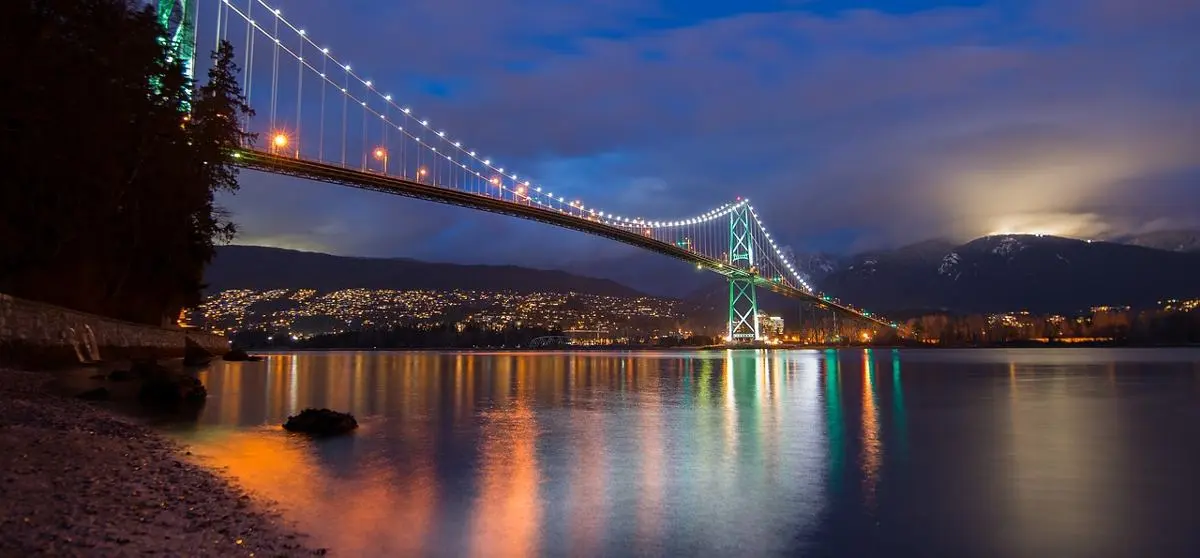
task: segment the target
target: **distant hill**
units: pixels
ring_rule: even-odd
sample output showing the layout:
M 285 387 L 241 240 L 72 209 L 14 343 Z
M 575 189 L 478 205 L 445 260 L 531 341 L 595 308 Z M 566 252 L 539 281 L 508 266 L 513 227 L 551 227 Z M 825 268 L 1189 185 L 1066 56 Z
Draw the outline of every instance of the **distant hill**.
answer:
M 1128 237 L 1120 240 L 1124 244 L 1177 252 L 1200 252 L 1200 230 L 1174 230 L 1172 231 L 1161 231 Z
M 206 271 L 207 292 L 241 288 L 263 290 L 282 288 L 310 288 L 325 292 L 353 288 L 408 290 L 415 289 L 506 290 L 518 292 L 574 292 L 612 296 L 643 296 L 639 291 L 610 280 L 579 276 L 561 271 L 531 269 L 513 266 L 464 265 L 426 262 L 400 258 L 359 258 L 265 247 L 232 245 L 219 247 L 215 259 Z
M 1169 251 L 1109 242 L 1090 242 L 1058 237 L 1026 235 L 1001 235 L 985 237 L 957 246 L 939 240 L 894 250 L 863 254 L 846 260 L 819 285 L 822 289 L 856 305 L 881 312 L 920 309 L 943 309 L 966 312 L 981 312 L 1026 309 L 1037 312 L 1069 312 L 1106 304 L 1151 305 L 1164 298 L 1200 296 L 1200 252 Z

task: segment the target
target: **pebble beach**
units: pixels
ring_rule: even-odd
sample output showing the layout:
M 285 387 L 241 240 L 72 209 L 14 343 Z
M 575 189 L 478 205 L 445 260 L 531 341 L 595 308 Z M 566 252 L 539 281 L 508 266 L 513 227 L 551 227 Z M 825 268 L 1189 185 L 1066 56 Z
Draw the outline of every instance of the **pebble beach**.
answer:
M 215 473 L 189 461 L 187 450 L 135 421 L 83 401 L 58 394 L 48 386 L 50 374 L 0 369 L 0 556 L 305 556 L 324 555 L 327 550 L 311 547 L 302 534 L 290 529 L 266 506 Z

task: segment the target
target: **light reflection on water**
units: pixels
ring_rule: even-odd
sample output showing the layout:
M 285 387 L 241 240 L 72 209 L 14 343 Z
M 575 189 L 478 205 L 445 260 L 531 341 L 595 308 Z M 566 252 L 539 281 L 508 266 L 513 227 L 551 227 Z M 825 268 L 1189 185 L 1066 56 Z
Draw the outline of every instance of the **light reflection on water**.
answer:
M 198 422 L 171 428 L 199 455 L 256 493 L 278 503 L 287 518 L 341 555 L 599 556 L 604 555 L 913 555 L 1061 556 L 1200 555 L 1190 531 L 1197 525 L 1200 463 L 1200 351 L 1164 351 L 1140 354 L 1084 350 L 917 352 L 860 349 L 843 351 L 734 351 L 618 353 L 306 353 L 273 355 L 264 363 L 219 363 L 201 374 L 211 396 Z M 361 429 L 349 437 L 315 441 L 285 433 L 277 426 L 288 416 L 309 405 L 350 411 L 360 419 Z

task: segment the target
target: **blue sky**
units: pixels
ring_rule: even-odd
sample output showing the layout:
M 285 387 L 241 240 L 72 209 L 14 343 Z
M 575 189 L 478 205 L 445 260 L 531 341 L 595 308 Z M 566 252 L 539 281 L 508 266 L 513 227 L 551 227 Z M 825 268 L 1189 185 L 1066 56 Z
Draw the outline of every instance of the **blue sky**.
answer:
M 998 231 L 1055 233 L 1093 238 L 1151 230 L 1200 226 L 1200 4 L 1192 0 L 1058 0 L 998 2 L 783 0 L 719 1 L 551 0 L 291 0 L 278 3 L 284 14 L 402 100 L 521 173 L 594 205 L 629 214 L 668 217 L 695 214 L 739 195 L 753 198 L 777 236 L 798 251 L 851 251 L 900 245 L 933 237 L 967 238 Z M 598 239 L 507 218 L 291 179 L 245 173 L 237 196 L 221 198 L 244 231 L 239 241 L 349 254 L 557 267 L 586 259 L 623 256 L 629 249 Z

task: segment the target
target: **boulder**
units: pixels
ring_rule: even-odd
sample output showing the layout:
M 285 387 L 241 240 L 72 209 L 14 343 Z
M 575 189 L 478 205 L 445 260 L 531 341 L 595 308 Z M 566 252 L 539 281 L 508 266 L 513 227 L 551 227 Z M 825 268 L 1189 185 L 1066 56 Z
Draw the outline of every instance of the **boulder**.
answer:
M 138 398 L 144 403 L 154 404 L 173 405 L 184 403 L 201 403 L 207 398 L 207 392 L 205 386 L 198 378 L 182 374 L 176 375 L 163 375 L 151 377 L 145 380 L 139 391 Z
M 110 397 L 110 393 L 108 389 L 104 387 L 99 387 L 94 389 L 85 391 L 79 394 L 77 397 L 84 400 L 95 401 L 108 400 Z
M 108 375 L 108 379 L 112 381 L 128 381 L 133 379 L 134 377 L 131 371 L 119 369 L 113 369 Z
M 333 411 L 329 409 L 310 409 L 302 410 L 297 416 L 289 416 L 287 421 L 283 426 L 287 431 L 304 433 L 319 436 L 328 436 L 342 434 L 356 429 L 358 424 L 355 418 L 350 414 Z
M 166 376 L 173 374 L 171 370 L 159 364 L 153 359 L 144 359 L 131 361 L 130 372 L 133 376 L 143 380 L 151 378 Z
M 207 366 L 214 357 L 213 353 L 202 347 L 190 338 L 185 338 L 185 350 L 183 362 L 184 366 L 191 367 Z

